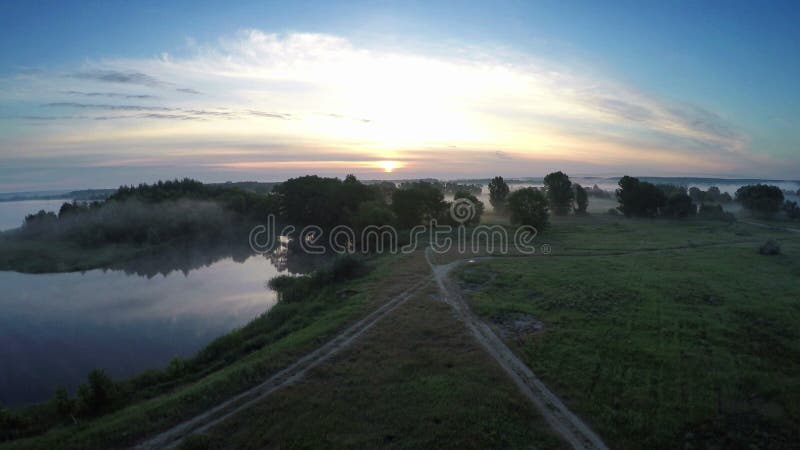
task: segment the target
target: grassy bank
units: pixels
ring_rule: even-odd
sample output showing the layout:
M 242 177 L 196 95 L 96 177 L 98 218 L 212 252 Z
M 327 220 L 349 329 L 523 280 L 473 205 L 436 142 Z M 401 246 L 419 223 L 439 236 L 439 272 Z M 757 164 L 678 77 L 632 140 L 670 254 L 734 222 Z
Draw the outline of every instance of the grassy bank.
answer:
M 613 448 L 791 448 L 800 438 L 796 430 L 800 429 L 800 302 L 800 243 L 792 234 L 740 225 L 718 225 L 703 223 L 604 219 L 570 219 L 545 237 L 556 243 L 552 257 L 487 261 L 463 267 L 459 275 L 476 313 L 493 323 L 530 367 L 580 415 L 586 418 Z M 756 243 L 768 237 L 780 239 L 783 256 L 759 256 Z M 659 248 L 684 247 L 675 251 L 607 256 L 563 256 L 568 254 L 605 253 Z M 724 247 L 705 247 L 701 245 L 727 243 Z

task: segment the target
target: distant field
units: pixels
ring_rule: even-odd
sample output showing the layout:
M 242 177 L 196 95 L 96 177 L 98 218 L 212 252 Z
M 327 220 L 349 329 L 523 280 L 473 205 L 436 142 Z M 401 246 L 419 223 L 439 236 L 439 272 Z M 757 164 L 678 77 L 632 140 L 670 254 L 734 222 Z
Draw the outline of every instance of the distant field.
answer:
M 567 218 L 541 237 L 554 242 L 553 257 L 496 259 L 465 266 L 458 275 L 476 313 L 492 322 L 526 363 L 579 414 L 588 420 L 612 448 L 748 448 L 791 448 L 800 440 L 800 236 L 739 224 L 634 220 L 607 218 Z M 762 256 L 757 253 L 757 243 L 774 236 L 782 243 L 783 256 Z M 638 253 L 603 256 L 576 256 L 582 254 L 610 254 L 630 250 Z M 679 247 L 675 250 L 651 252 L 646 250 Z

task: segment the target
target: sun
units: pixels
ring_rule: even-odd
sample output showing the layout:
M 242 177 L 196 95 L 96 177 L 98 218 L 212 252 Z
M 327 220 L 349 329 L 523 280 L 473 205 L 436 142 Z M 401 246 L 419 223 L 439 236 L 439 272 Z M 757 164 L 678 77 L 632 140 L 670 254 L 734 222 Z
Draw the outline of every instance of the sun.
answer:
M 400 164 L 396 161 L 378 161 L 377 164 L 378 167 L 382 168 L 385 173 L 391 173 L 396 169 L 400 167 Z

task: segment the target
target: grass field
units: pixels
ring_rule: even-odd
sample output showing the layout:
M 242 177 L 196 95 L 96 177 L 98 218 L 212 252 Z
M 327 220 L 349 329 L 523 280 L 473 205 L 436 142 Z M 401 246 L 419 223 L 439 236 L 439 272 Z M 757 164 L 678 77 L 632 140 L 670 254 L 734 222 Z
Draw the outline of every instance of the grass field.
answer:
M 579 414 L 589 420 L 612 448 L 790 448 L 800 441 L 800 262 L 799 237 L 778 231 L 701 222 L 672 222 L 598 218 L 569 218 L 541 237 L 555 242 L 553 256 L 529 259 L 512 258 L 484 261 L 462 267 L 459 276 L 475 312 L 497 326 L 513 348 L 539 376 Z M 783 256 L 760 256 L 756 244 L 771 236 L 781 241 Z M 686 247 L 678 250 L 603 256 L 574 256 L 579 254 L 645 250 L 669 247 Z M 515 323 L 537 323 L 537 327 L 508 328 Z M 703 247 L 727 242 L 731 245 Z

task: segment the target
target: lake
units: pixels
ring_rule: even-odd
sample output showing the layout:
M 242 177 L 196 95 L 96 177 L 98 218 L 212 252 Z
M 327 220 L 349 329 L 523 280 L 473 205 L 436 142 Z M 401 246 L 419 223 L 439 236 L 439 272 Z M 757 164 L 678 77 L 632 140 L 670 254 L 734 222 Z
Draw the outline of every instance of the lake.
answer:
M 288 272 L 286 266 L 273 258 L 241 252 L 231 255 L 213 253 L 207 257 L 194 254 L 160 255 L 111 270 L 92 270 L 84 273 L 28 274 L 0 271 L 0 403 L 10 406 L 49 399 L 58 385 L 67 387 L 72 393 L 93 368 L 103 368 L 114 378 L 130 376 L 146 369 L 164 367 L 173 357 L 190 357 L 215 338 L 243 325 L 271 308 L 277 302 L 276 294 L 265 286 L 273 276 Z

